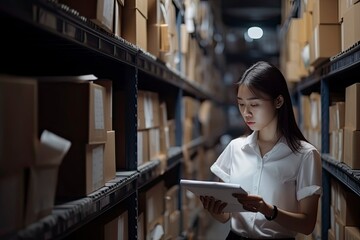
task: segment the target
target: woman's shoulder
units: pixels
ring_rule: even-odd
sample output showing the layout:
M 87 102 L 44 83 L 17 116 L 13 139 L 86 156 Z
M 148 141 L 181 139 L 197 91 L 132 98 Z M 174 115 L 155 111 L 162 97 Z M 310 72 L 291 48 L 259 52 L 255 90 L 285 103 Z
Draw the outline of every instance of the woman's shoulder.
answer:
M 301 140 L 301 147 L 300 152 L 302 152 L 304 154 L 311 152 L 315 152 L 315 153 L 319 154 L 319 152 L 317 148 L 312 144 L 306 141 Z
M 243 135 L 238 137 L 237 137 L 231 140 L 230 143 L 232 145 L 240 145 L 238 144 L 242 145 L 246 144 L 248 141 L 248 140 L 247 136 Z

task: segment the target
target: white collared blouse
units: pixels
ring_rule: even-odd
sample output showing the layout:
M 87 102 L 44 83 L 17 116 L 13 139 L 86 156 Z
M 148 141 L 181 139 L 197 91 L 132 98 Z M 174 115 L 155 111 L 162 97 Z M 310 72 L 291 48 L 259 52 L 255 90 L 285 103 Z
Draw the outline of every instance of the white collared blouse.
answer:
M 310 144 L 304 141 L 301 142 L 301 148 L 299 153 L 294 153 L 287 144 L 286 140 L 283 136 L 272 149 L 262 157 L 257 143 L 258 131 L 254 131 L 251 135 L 234 139 L 230 142 L 215 162 L 211 167 L 211 171 L 223 181 L 231 183 L 239 183 L 250 194 L 261 195 L 264 201 L 286 211 L 297 212 L 299 206 L 298 202 L 305 197 L 315 194 L 321 194 L 322 190 L 321 183 L 321 158 L 317 149 Z M 281 226 L 274 221 L 269 221 L 265 219 L 264 215 L 260 213 L 244 212 L 239 212 L 231 214 L 231 229 L 235 232 L 245 237 L 254 238 L 272 238 L 295 237 L 297 233 L 289 230 Z

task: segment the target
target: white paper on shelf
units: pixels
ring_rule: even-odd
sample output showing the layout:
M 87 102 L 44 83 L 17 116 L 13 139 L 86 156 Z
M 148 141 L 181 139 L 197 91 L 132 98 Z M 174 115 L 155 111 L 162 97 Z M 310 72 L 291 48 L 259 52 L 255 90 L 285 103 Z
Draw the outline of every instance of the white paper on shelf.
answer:
M 238 212 L 245 211 L 242 206 L 235 197 L 232 196 L 233 193 L 237 193 L 248 194 L 239 184 L 209 181 L 191 180 L 185 179 L 180 179 L 180 185 L 184 188 L 192 192 L 197 196 L 213 196 L 216 200 L 220 200 L 227 203 L 227 205 L 224 209 L 224 212 Z

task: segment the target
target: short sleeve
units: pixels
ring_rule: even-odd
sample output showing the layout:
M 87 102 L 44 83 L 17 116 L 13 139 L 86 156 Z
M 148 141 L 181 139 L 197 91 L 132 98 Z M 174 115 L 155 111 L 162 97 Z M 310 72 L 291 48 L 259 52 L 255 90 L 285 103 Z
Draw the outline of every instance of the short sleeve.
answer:
M 322 195 L 322 182 L 321 184 L 322 173 L 321 158 L 319 153 L 316 149 L 312 149 L 312 150 L 305 154 L 302 163 L 300 167 L 298 176 L 297 181 L 297 199 L 300 200 L 304 198 L 312 195 L 317 194 Z
M 229 182 L 230 180 L 230 170 L 232 158 L 232 143 L 234 142 L 230 142 L 219 156 L 215 162 L 210 168 L 211 171 L 224 182 Z

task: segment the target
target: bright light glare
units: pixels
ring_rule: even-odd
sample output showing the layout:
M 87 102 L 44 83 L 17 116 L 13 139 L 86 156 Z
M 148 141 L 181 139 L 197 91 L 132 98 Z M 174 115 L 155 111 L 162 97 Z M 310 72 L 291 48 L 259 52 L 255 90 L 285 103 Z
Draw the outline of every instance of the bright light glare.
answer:
M 248 36 L 253 39 L 260 39 L 263 35 L 263 30 L 259 27 L 250 27 L 247 32 L 248 32 Z

